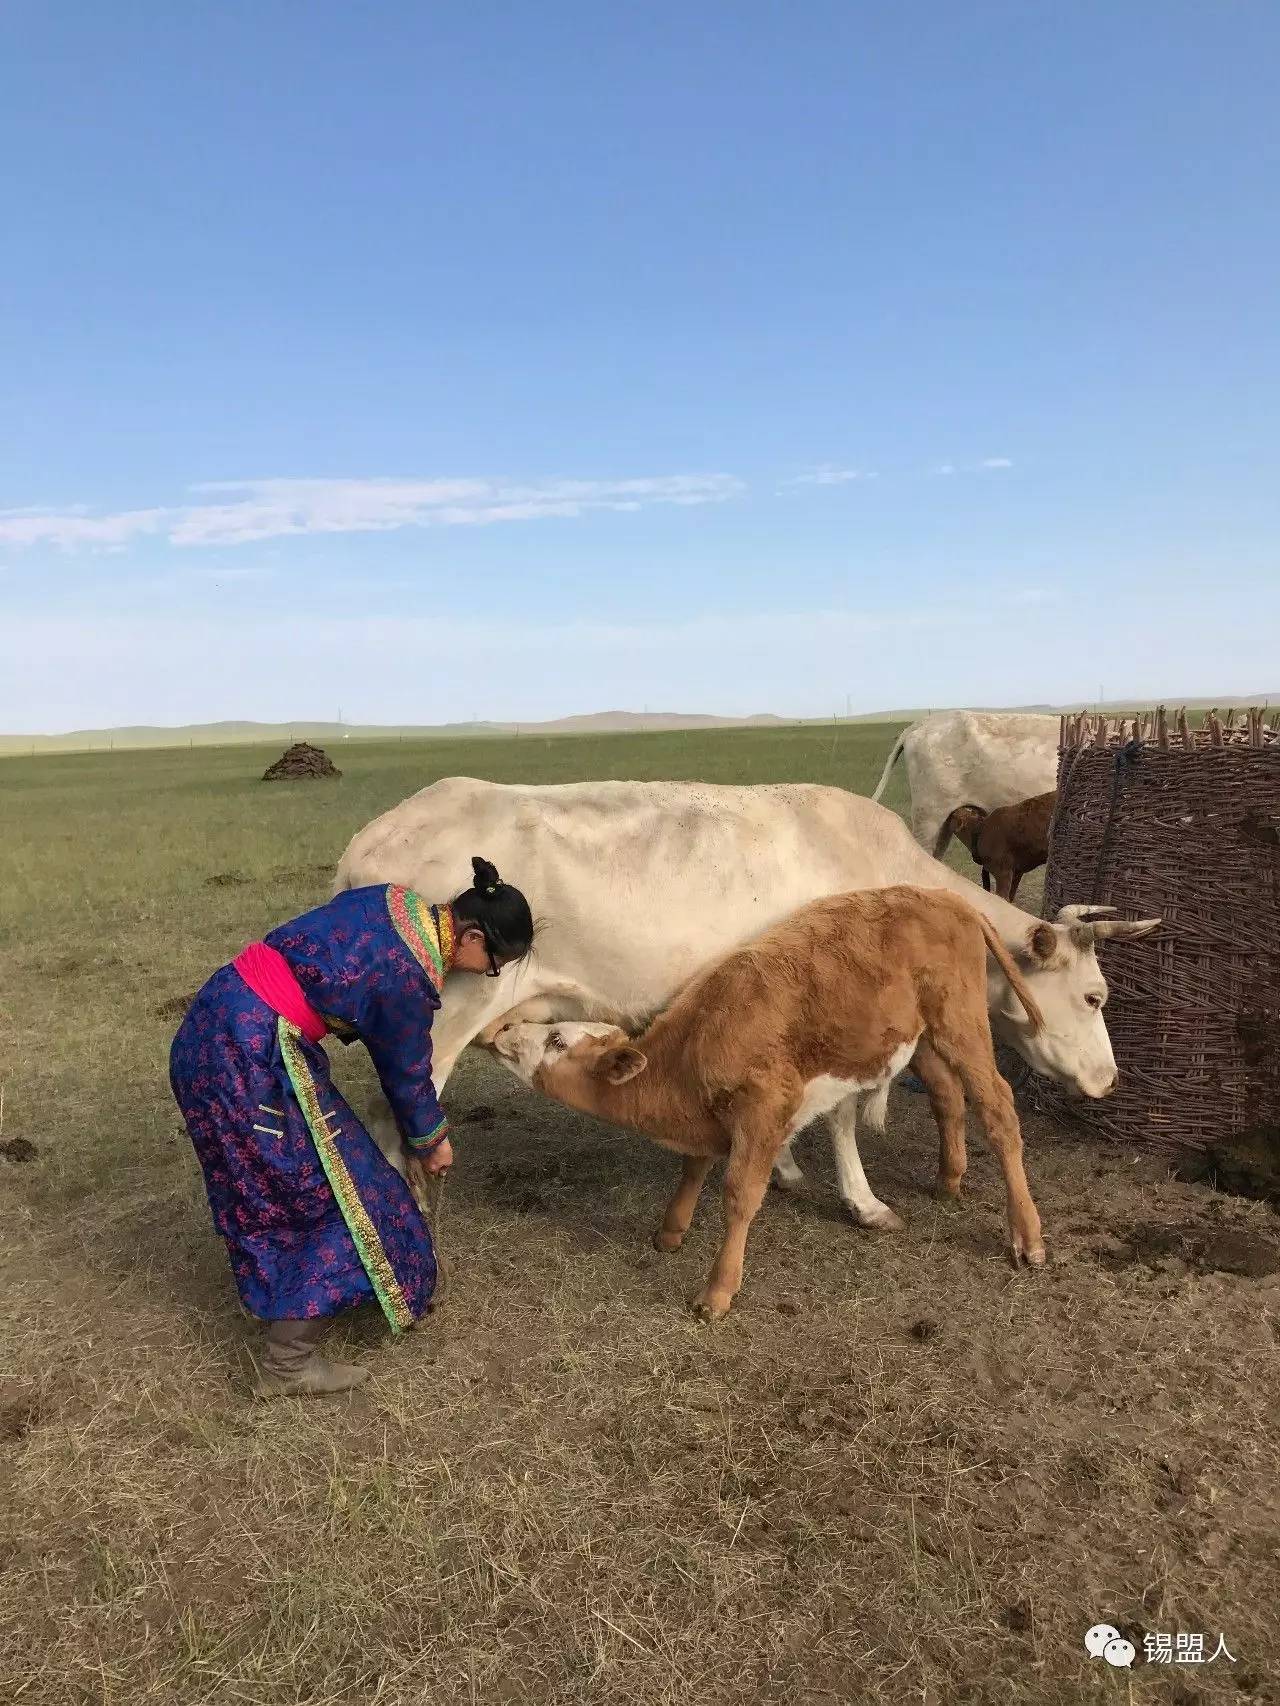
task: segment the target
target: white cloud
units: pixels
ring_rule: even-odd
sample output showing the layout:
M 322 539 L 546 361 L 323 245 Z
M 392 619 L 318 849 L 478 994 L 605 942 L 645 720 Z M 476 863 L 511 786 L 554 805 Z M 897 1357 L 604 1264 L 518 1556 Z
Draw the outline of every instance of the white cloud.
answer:
M 787 486 L 810 485 L 841 485 L 857 481 L 872 480 L 878 478 L 877 472 L 869 470 L 839 467 L 831 464 L 823 464 L 785 482 Z
M 262 479 L 195 486 L 193 492 L 214 496 L 216 501 L 88 516 L 78 507 L 56 512 L 7 512 L 0 514 L 0 542 L 18 546 L 49 545 L 68 550 L 84 547 L 110 549 L 141 538 L 161 536 L 174 546 L 228 546 L 293 535 L 361 533 L 433 526 L 476 526 L 550 518 L 575 518 L 593 512 L 633 512 L 650 504 L 697 505 L 725 501 L 743 491 L 742 482 L 729 475 L 680 475 L 616 480 L 559 480 L 524 484 L 491 479 L 423 480 L 377 479 Z
M 85 516 L 77 507 L 58 513 L 40 513 L 8 512 L 0 518 L 0 542 L 18 546 L 51 543 L 65 549 L 89 546 L 111 549 L 139 537 L 160 533 L 170 512 L 162 509 L 136 510 L 98 517 Z
M 949 461 L 935 467 L 934 474 L 948 476 L 965 473 L 971 473 L 1011 469 L 1013 465 L 1012 459 L 1003 457 L 989 457 L 978 462 L 958 465 Z

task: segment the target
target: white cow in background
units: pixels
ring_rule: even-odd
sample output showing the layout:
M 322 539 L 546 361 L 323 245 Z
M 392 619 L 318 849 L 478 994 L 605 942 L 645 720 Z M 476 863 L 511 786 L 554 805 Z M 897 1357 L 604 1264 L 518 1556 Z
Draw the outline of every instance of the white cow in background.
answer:
M 335 888 L 402 883 L 431 901 L 448 900 L 466 883 L 472 854 L 481 853 L 526 894 L 539 927 L 532 956 L 496 979 L 452 976 L 432 1028 L 433 1079 L 442 1088 L 464 1047 L 514 1021 L 601 1020 L 638 1030 L 695 973 L 811 900 L 835 894 L 902 883 L 956 891 L 989 919 L 1019 964 L 1044 1017 L 1043 1028 L 1035 1034 L 1003 974 L 989 961 L 988 998 L 995 1038 L 1014 1047 L 1033 1067 L 1089 1097 L 1106 1096 L 1116 1084 L 1115 1063 L 1102 1012 L 1107 990 L 1094 950 L 1100 939 L 1145 934 L 1155 923 L 1089 922 L 1070 907 L 1051 925 L 1020 911 L 925 854 L 897 815 L 861 796 L 813 784 L 735 787 L 688 783 L 603 781 L 564 785 L 508 785 L 449 777 L 420 791 L 356 833 L 340 861 Z M 788 1154 L 778 1170 L 788 1183 L 799 1176 Z
M 1056 715 L 955 710 L 930 715 L 910 725 L 895 741 L 872 799 L 879 802 L 887 787 L 893 767 L 900 756 L 905 756 L 911 799 L 911 825 L 918 843 L 938 859 L 943 855 L 951 836 L 945 825 L 953 809 L 970 803 L 989 811 L 1049 792 L 1056 787 L 1060 722 Z

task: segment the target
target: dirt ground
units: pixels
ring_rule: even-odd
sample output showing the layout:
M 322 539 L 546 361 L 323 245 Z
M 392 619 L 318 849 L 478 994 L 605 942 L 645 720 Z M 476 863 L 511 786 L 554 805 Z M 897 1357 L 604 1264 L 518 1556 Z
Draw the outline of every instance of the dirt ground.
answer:
M 8 1366 L 0 1402 L 0 1561 L 4 1581 L 0 1698 L 44 1703 L 162 1701 L 1065 1701 L 1116 1695 L 1177 1701 L 1280 1699 L 1276 1653 L 1280 1463 L 1275 1428 L 1280 1242 L 1271 1210 L 1173 1181 L 1167 1166 L 1029 1121 L 1029 1168 L 1052 1254 L 1044 1273 L 1018 1276 L 1005 1264 L 998 1169 L 975 1147 L 965 1200 L 943 1208 L 928 1193 L 936 1140 L 923 1098 L 896 1092 L 888 1137 L 864 1145 L 868 1175 L 910 1222 L 901 1235 L 864 1234 L 844 1219 L 821 1129 L 797 1146 L 808 1180 L 797 1197 L 771 1193 L 751 1243 L 746 1289 L 727 1323 L 701 1328 L 684 1307 L 713 1251 L 717 1201 L 709 1195 L 684 1251 L 661 1257 L 647 1245 L 676 1163 L 638 1140 L 540 1103 L 483 1058 L 454 1079 L 459 1159 L 441 1208 L 446 1294 L 428 1326 L 392 1344 L 372 1311 L 345 1333 L 376 1378 L 348 1400 L 256 1405 L 245 1396 L 253 1341 L 202 1208 L 194 1166 L 164 1201 L 120 1202 L 109 1225 L 45 1224 L 22 1201 L 42 1158 L 2 1163 Z M 1236 1663 L 1144 1665 L 1142 1635 L 1156 1631 L 1223 1634 Z M 1131 1679 L 1086 1656 L 1083 1631 L 1102 1620 L 1118 1626 L 1140 1653 Z
M 5 770 L 0 912 L 0 1699 L 4 1706 L 286 1706 L 617 1702 L 620 1706 L 1000 1702 L 1280 1700 L 1280 1221 L 1270 1207 L 1174 1180 L 1172 1163 L 1028 1117 L 1028 1170 L 1050 1249 L 1044 1272 L 1015 1274 L 1005 1261 L 1000 1174 L 975 1137 L 962 1203 L 935 1203 L 936 1136 L 923 1098 L 896 1091 L 887 1136 L 862 1146 L 872 1186 L 909 1221 L 901 1234 L 865 1234 L 845 1220 L 823 1131 L 800 1141 L 805 1191 L 770 1195 L 752 1236 L 744 1294 L 724 1324 L 705 1329 L 686 1310 L 717 1238 L 715 1181 L 683 1251 L 660 1257 L 648 1244 L 678 1167 L 673 1156 L 532 1097 L 487 1057 L 469 1056 L 447 1089 L 459 1156 L 442 1205 L 445 1296 L 427 1325 L 393 1343 L 372 1310 L 335 1333 L 374 1378 L 350 1399 L 259 1404 L 247 1397 L 256 1330 L 241 1312 L 166 1080 L 166 1053 L 186 995 L 253 934 L 322 900 L 344 836 L 434 773 L 580 774 L 588 746 L 491 742 L 491 749 L 344 749 L 343 778 L 320 788 L 260 785 L 269 752 L 93 756 Z M 844 748 L 789 739 L 601 747 L 599 772 L 761 780 L 845 764 Z M 1235 1662 L 1145 1664 L 1143 1634 L 1222 1636 Z M 1087 1656 L 1084 1631 L 1105 1620 L 1138 1649 L 1131 1673 Z M 360 1050 L 333 1051 L 340 1082 L 366 1105 L 373 1080 Z M 871 732 L 853 780 L 873 783 L 890 735 Z

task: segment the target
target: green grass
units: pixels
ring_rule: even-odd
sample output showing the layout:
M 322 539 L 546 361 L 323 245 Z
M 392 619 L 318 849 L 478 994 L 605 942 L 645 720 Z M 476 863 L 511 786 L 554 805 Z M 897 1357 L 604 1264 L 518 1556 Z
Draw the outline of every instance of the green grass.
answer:
M 279 750 L 247 746 L 12 758 L 0 765 L 0 813 L 7 828 L 0 854 L 0 955 L 10 972 L 0 993 L 0 1079 L 9 1131 L 44 1132 L 55 1107 L 61 1122 L 97 1121 L 105 1068 L 127 1060 L 135 1063 L 111 1091 L 112 1143 L 57 1143 L 44 1177 L 46 1189 L 95 1189 L 106 1172 L 146 1164 L 170 1133 L 174 1116 L 165 1096 L 168 1029 L 154 1013 L 167 1000 L 193 990 L 253 936 L 327 898 L 335 865 L 351 835 L 374 816 L 441 776 L 467 774 L 499 781 L 563 782 L 592 777 L 679 778 L 756 783 L 804 778 L 863 791 L 873 787 L 899 725 L 659 734 L 348 743 L 332 753 L 343 774 L 338 780 L 264 783 L 259 779 Z

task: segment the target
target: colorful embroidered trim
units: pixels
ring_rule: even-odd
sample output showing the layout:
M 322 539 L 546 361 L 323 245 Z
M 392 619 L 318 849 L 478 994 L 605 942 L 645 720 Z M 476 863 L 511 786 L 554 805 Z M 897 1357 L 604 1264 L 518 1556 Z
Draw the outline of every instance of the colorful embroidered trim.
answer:
M 284 1063 L 329 1183 L 375 1293 L 394 1334 L 412 1326 L 414 1318 L 380 1238 L 326 1122 L 326 1118 L 301 1042 L 301 1033 L 281 1016 L 278 1020 L 278 1036 Z
M 455 950 L 455 931 L 450 906 L 430 907 L 413 891 L 398 885 L 388 885 L 386 892 L 387 904 L 393 924 L 406 946 L 421 966 L 438 995 L 441 990 L 445 976 L 452 967 Z
M 449 1136 L 448 1118 L 442 1115 L 436 1125 L 424 1135 L 409 1140 L 409 1147 L 416 1155 L 423 1155 L 434 1150 Z

